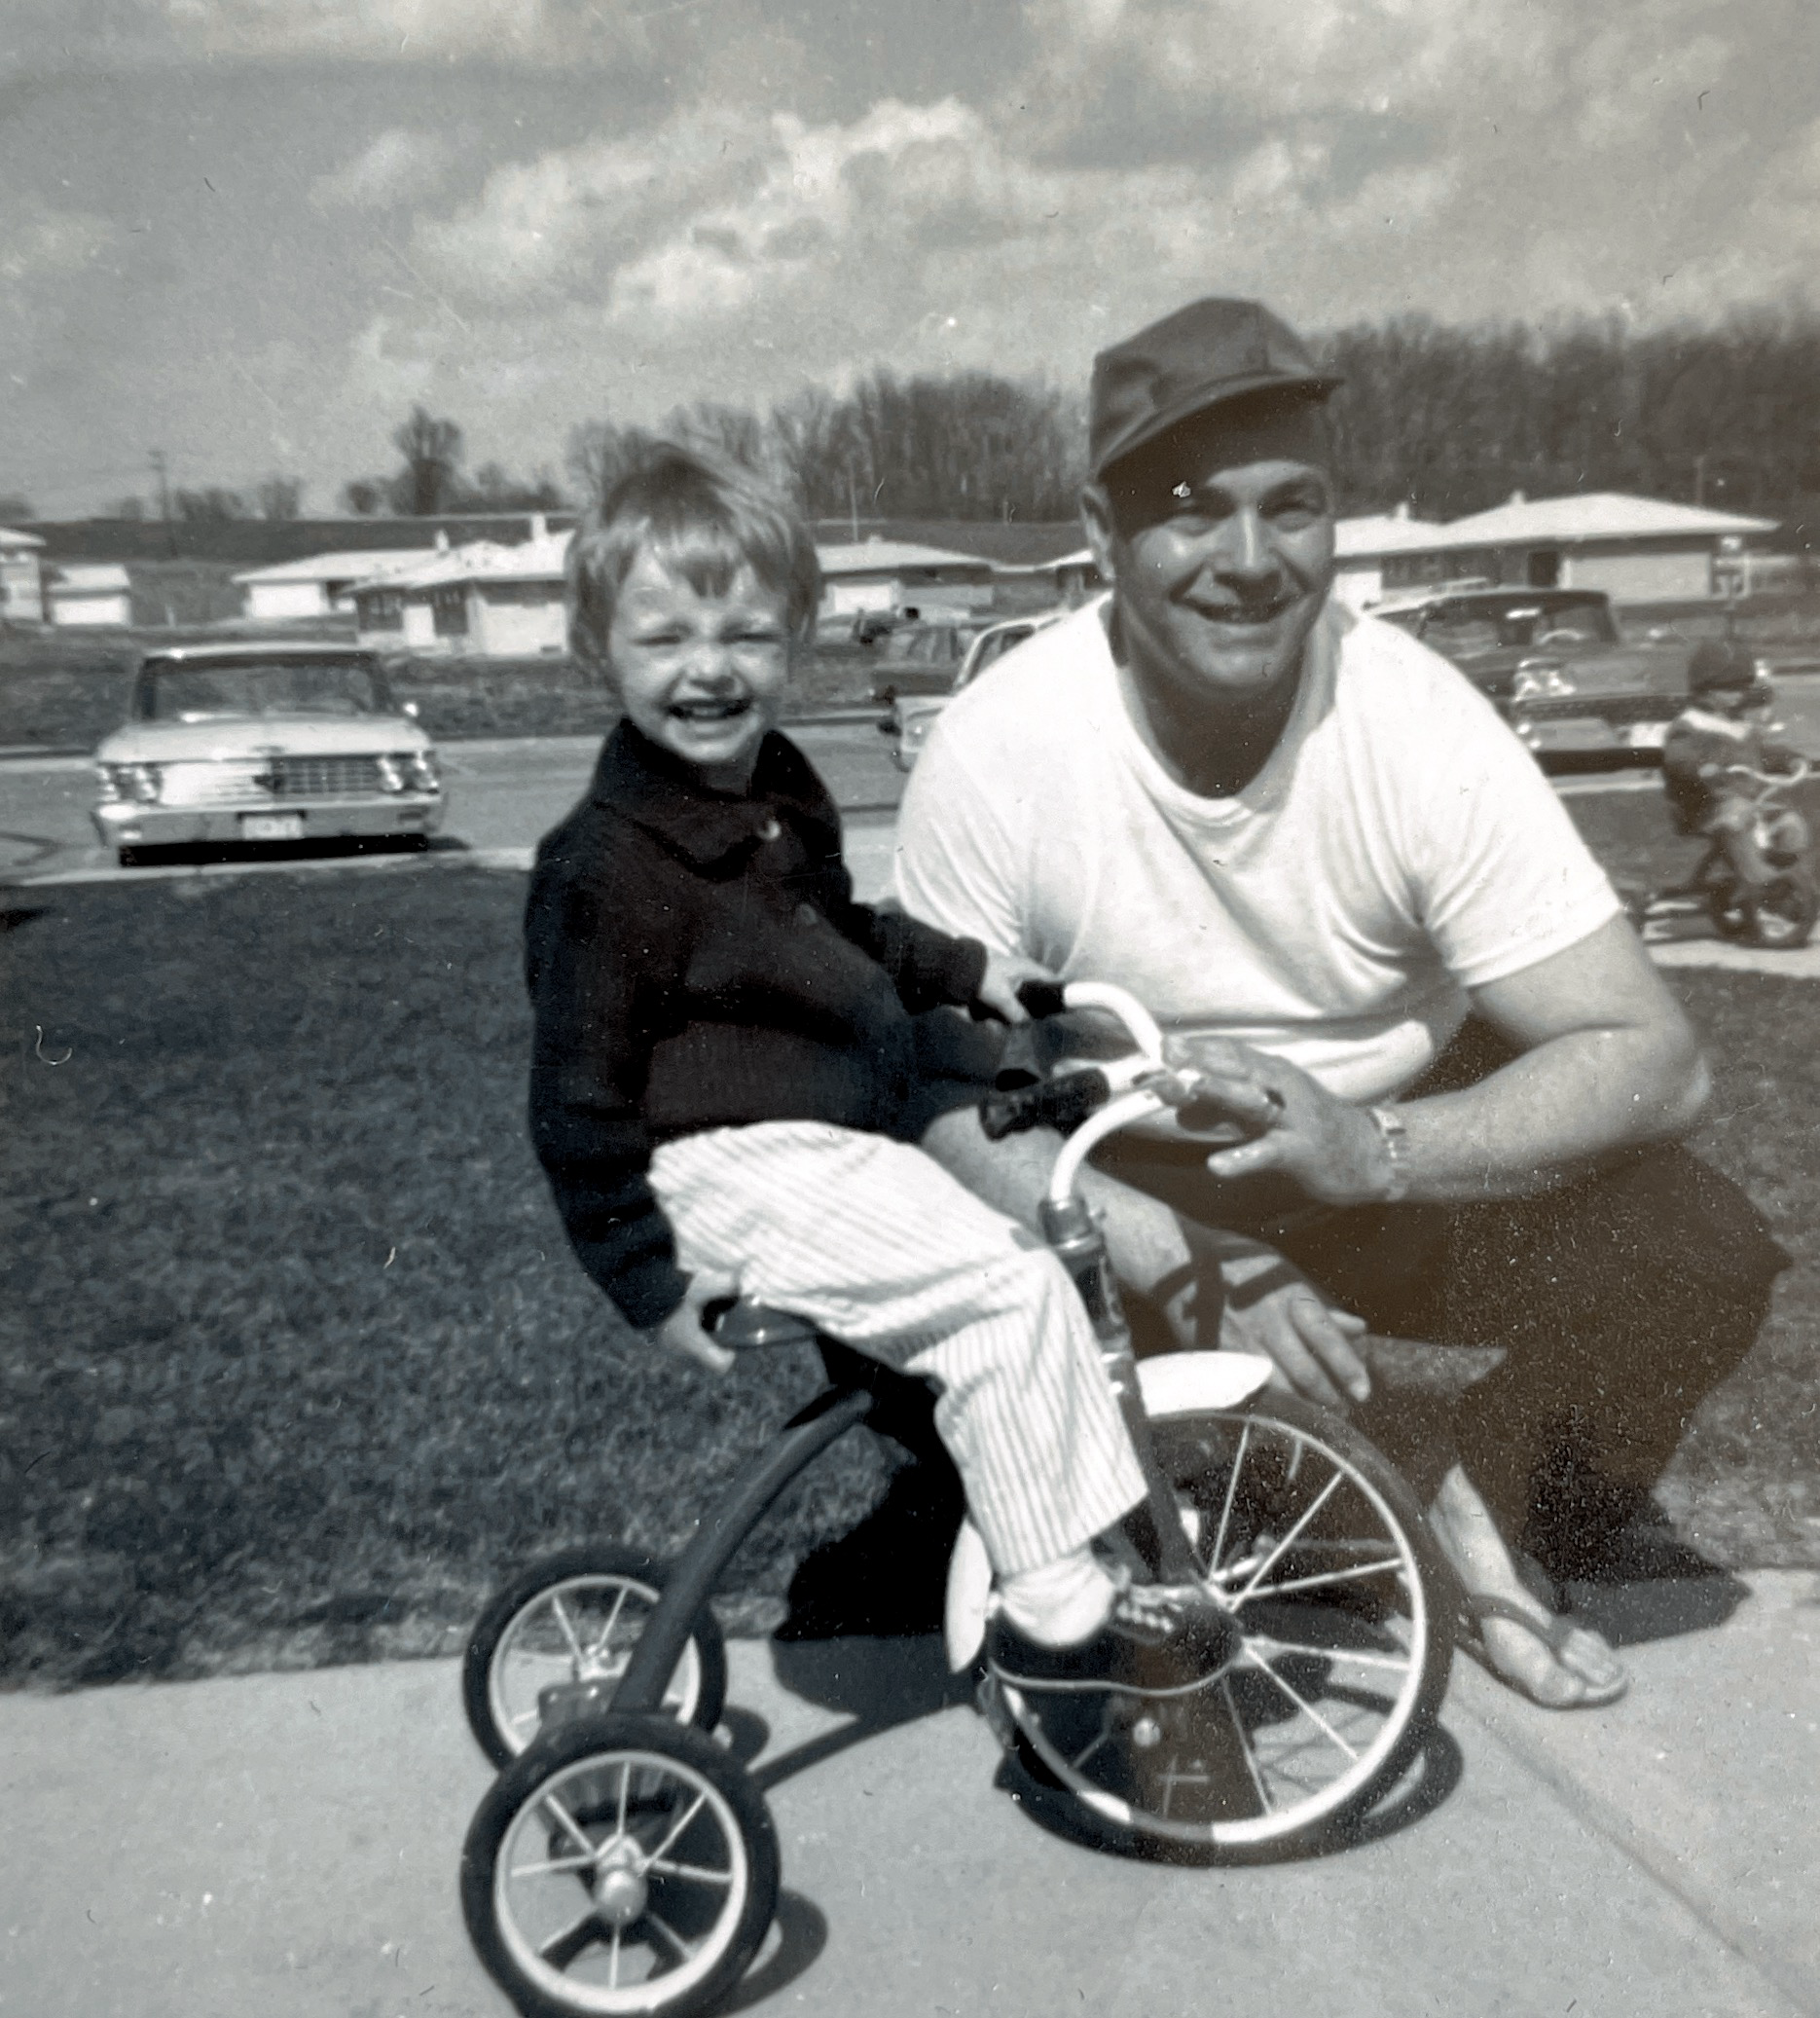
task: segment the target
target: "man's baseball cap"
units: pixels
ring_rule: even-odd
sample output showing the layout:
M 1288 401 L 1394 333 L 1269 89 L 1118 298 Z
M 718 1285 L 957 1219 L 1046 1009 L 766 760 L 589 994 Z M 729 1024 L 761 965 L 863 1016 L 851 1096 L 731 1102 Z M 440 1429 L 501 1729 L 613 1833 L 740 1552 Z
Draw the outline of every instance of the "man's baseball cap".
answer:
M 1196 301 L 1095 357 L 1091 383 L 1090 464 L 1096 480 L 1122 459 L 1199 412 L 1258 392 L 1300 391 L 1323 400 L 1344 381 L 1320 370 L 1298 337 L 1279 318 L 1255 301 L 1214 297 Z

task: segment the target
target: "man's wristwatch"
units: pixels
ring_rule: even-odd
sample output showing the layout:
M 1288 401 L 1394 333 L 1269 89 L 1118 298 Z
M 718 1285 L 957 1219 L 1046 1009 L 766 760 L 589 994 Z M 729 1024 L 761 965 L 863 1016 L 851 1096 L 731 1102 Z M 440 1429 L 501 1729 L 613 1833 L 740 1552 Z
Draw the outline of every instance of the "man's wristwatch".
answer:
M 1378 1202 L 1391 1203 L 1400 1201 L 1406 1194 L 1408 1183 L 1408 1142 L 1406 1124 L 1393 1105 L 1372 1105 L 1367 1112 L 1378 1132 L 1385 1153 L 1388 1169 L 1388 1184 Z

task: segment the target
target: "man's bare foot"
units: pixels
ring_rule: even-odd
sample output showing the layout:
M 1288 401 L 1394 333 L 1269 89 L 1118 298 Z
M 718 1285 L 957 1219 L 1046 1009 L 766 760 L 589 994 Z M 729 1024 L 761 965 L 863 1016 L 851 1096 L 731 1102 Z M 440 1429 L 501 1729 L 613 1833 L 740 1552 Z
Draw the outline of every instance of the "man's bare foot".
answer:
M 1585 1627 L 1572 1625 L 1529 1586 L 1479 1494 L 1456 1463 L 1443 1478 L 1428 1514 L 1431 1529 L 1465 1590 L 1484 1661 L 1491 1670 L 1541 1706 L 1561 1709 L 1592 1706 L 1620 1695 L 1628 1677 L 1604 1636 Z

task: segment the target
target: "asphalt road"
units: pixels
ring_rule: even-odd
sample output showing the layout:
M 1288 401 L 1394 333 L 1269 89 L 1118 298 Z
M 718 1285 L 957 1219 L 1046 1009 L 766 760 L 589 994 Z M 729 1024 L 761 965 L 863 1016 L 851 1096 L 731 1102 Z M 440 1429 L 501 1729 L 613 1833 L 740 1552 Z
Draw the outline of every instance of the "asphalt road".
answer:
M 430 858 L 503 868 L 527 867 L 535 840 L 561 818 L 584 789 L 598 746 L 592 737 L 454 743 L 442 746 L 449 798 L 447 825 Z M 97 843 L 88 816 L 93 783 L 86 757 L 0 759 L 0 879 L 13 882 L 142 881 L 172 875 L 255 873 L 309 865 L 293 853 L 275 853 L 257 860 L 123 870 Z M 869 719 L 792 726 L 791 730 L 828 783 L 845 817 L 850 862 L 860 898 L 875 900 L 889 887 L 894 816 L 904 780 L 890 762 L 887 742 Z M 1798 747 L 1820 755 L 1820 674 L 1782 679 L 1783 716 Z M 1565 793 L 1659 789 L 1654 770 L 1584 774 L 1557 781 Z M 375 870 L 423 864 L 423 857 L 382 855 L 352 859 Z M 351 858 L 339 855 L 309 859 L 345 870 Z
M 431 859 L 467 859 L 499 867 L 527 865 L 537 839 L 560 820 L 585 788 L 599 745 L 593 737 L 450 743 L 442 746 L 449 814 Z M 0 876 L 16 882 L 145 881 L 171 875 L 240 873 L 299 868 L 300 857 L 280 851 L 247 861 L 123 869 L 97 842 L 90 818 L 93 774 L 86 757 L 54 757 L 0 761 Z M 873 873 L 888 852 L 886 841 L 904 780 L 890 761 L 886 739 L 867 721 L 833 725 L 801 725 L 790 730 L 820 771 L 846 816 L 856 875 Z M 421 861 L 419 857 L 377 855 L 357 859 L 377 869 Z M 346 869 L 348 856 L 307 858 Z

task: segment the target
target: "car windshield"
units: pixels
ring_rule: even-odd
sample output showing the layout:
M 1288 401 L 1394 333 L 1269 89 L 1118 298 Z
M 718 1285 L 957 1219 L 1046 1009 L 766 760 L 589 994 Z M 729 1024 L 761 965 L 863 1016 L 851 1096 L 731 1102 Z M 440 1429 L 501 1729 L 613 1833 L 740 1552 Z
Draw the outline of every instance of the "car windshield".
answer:
M 939 665 L 954 662 L 965 650 L 965 635 L 956 627 L 942 626 L 904 630 L 891 638 L 891 654 L 892 659 L 907 664 Z
M 1443 654 L 1457 659 L 1507 649 L 1521 649 L 1547 642 L 1612 643 L 1618 642 L 1607 605 L 1596 596 L 1569 601 L 1542 601 L 1531 597 L 1501 604 L 1440 603 L 1424 611 L 1417 635 Z
M 1018 627 L 985 637 L 981 642 L 978 650 L 965 674 L 967 682 L 973 680 L 1001 656 L 1032 635 L 1034 627 Z
M 171 661 L 145 668 L 138 686 L 136 712 L 140 720 L 190 721 L 218 717 L 275 716 L 356 717 L 385 711 L 386 703 L 370 665 L 362 660 L 249 660 L 221 664 Z

